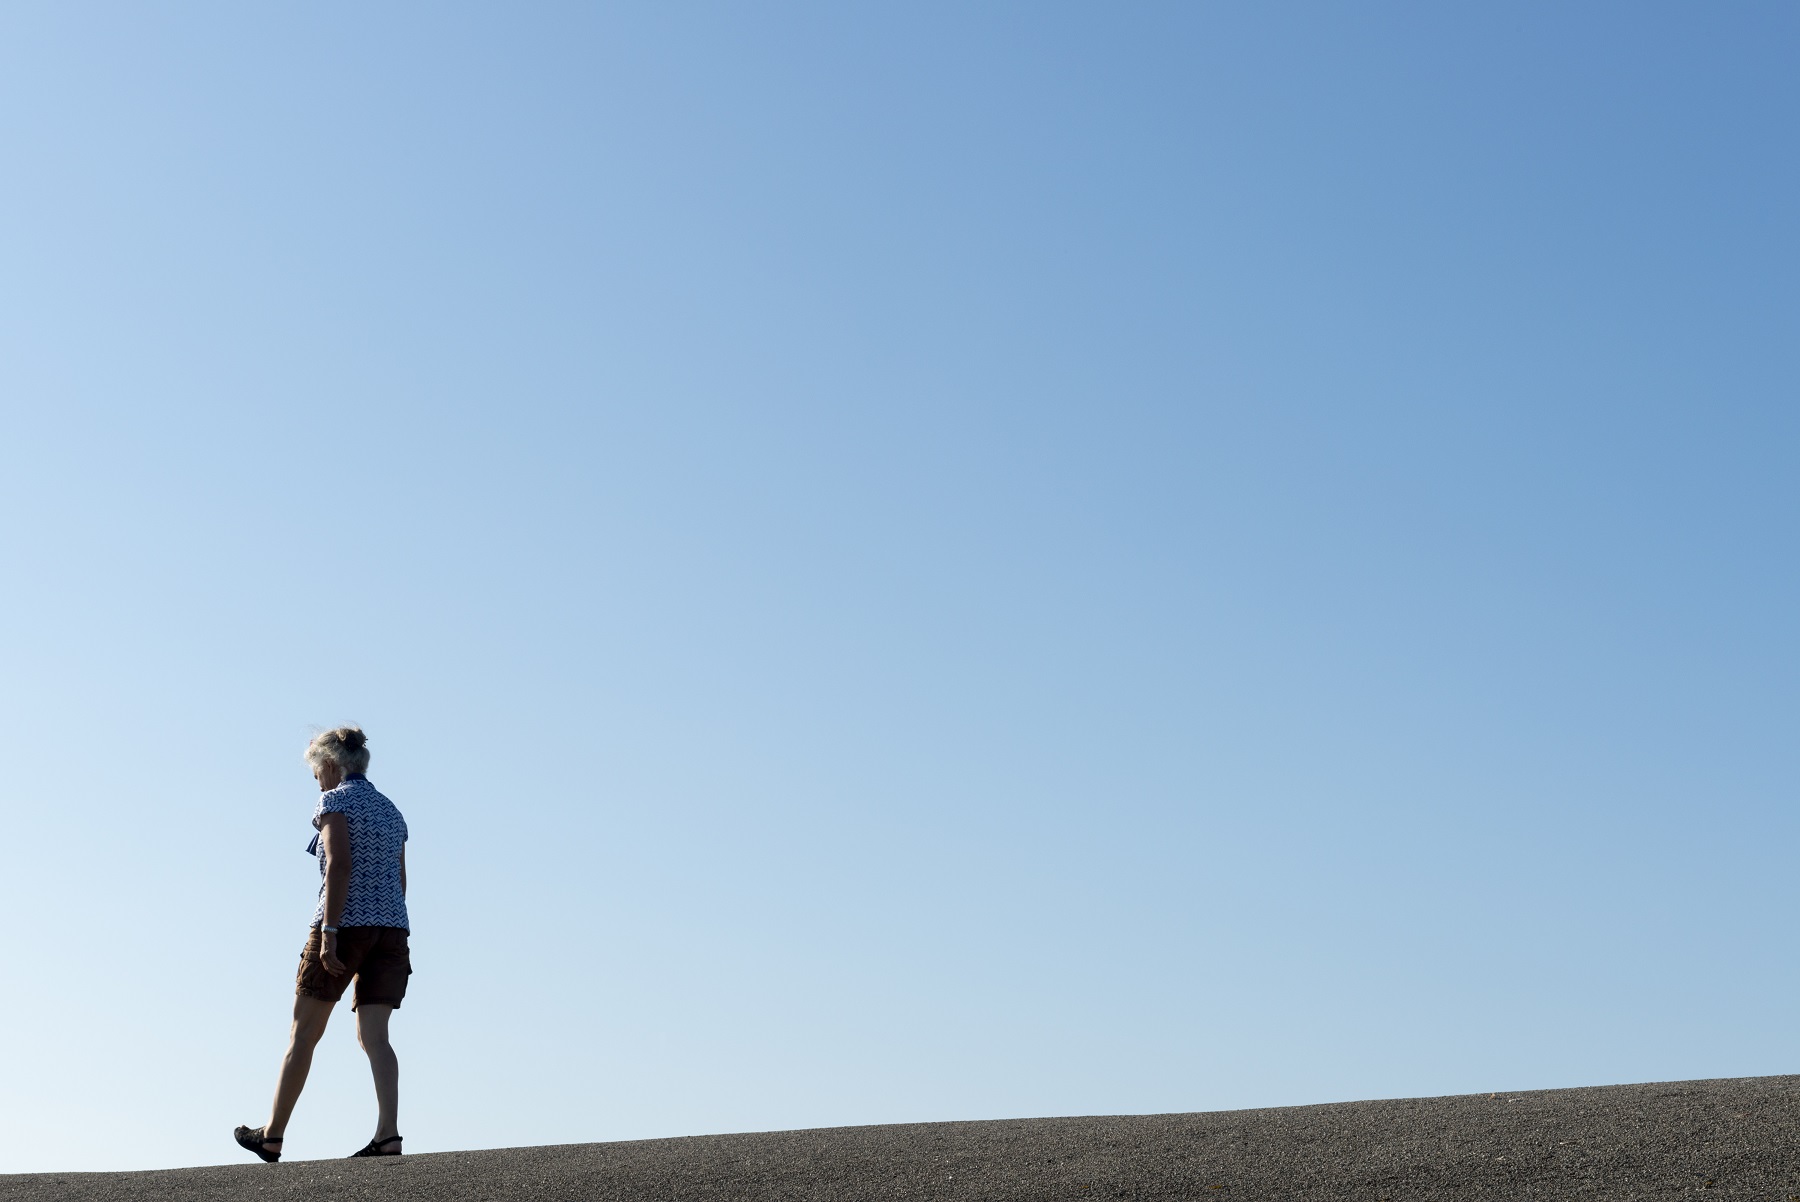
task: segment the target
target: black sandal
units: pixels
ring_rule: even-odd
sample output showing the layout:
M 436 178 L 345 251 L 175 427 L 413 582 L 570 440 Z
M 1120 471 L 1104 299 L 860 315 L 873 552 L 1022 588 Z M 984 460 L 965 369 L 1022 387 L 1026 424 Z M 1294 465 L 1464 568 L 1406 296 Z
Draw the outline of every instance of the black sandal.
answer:
M 263 1127 L 253 1128 L 238 1126 L 234 1131 L 234 1138 L 239 1145 L 257 1155 L 265 1162 L 274 1163 L 280 1161 L 281 1151 L 270 1152 L 265 1145 L 272 1144 L 279 1145 L 283 1143 L 282 1137 L 267 1138 Z
M 397 1135 L 378 1140 L 372 1139 L 369 1144 L 360 1150 L 352 1154 L 350 1158 L 397 1156 L 403 1155 L 399 1148 L 392 1151 L 380 1150 L 388 1144 L 401 1143 L 404 1137 Z

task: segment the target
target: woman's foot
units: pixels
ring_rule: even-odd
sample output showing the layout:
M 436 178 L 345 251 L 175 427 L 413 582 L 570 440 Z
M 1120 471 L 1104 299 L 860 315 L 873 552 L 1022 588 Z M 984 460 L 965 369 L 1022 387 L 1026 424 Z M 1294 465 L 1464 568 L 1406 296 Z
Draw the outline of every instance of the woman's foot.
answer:
M 390 1156 L 398 1156 L 402 1154 L 402 1137 L 397 1134 L 389 1137 L 374 1139 L 362 1149 L 352 1154 L 352 1158 L 361 1157 Z
M 280 1160 L 283 1137 L 267 1137 L 263 1127 L 253 1128 L 241 1126 L 234 1129 L 234 1138 L 239 1145 L 259 1156 L 263 1161 L 272 1163 Z

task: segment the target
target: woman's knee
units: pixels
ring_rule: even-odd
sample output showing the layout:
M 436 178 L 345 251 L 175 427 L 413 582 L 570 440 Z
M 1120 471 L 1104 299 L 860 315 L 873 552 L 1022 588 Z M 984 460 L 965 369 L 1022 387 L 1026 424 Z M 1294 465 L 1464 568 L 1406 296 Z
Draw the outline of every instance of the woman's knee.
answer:
M 357 1037 L 359 1045 L 366 1051 L 382 1050 L 390 1046 L 386 1021 L 375 1021 L 363 1022 L 359 1021 L 357 1025 Z

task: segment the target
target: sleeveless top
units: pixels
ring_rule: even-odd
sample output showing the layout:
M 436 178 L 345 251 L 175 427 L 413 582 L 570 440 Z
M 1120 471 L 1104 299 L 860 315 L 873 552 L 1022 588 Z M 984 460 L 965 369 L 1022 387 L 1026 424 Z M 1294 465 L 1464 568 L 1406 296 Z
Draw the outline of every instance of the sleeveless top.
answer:
M 344 907 L 337 926 L 387 926 L 411 930 L 401 880 L 401 855 L 409 833 L 401 812 L 361 774 L 352 774 L 338 787 L 321 793 L 311 822 L 319 829 L 326 814 L 344 814 L 350 843 L 351 873 Z M 326 863 L 321 838 L 316 834 L 308 850 L 317 856 L 322 880 L 312 925 L 324 923 Z

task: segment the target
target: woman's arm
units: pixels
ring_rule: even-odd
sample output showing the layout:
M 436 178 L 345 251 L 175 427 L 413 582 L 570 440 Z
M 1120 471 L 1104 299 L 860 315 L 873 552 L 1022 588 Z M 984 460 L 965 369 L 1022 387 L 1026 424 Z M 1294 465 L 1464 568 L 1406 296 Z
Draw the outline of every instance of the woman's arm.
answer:
M 321 820 L 321 853 L 325 861 L 324 926 L 336 928 L 346 902 L 352 864 L 346 818 L 342 813 L 327 813 Z M 336 935 L 334 931 L 321 931 L 321 959 L 322 966 L 335 975 L 341 975 L 345 970 L 336 953 Z

